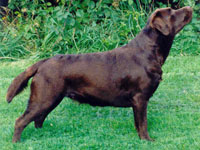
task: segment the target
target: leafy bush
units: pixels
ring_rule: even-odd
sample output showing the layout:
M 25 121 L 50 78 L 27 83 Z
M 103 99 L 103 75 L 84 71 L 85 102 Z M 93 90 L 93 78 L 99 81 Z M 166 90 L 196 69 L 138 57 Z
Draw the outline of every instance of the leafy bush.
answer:
M 135 0 L 136 2 L 132 0 L 102 0 L 98 1 L 90 0 L 63 0 L 59 1 L 58 5 L 54 6 L 49 2 L 35 0 L 35 1 L 26 0 L 22 1 L 18 0 L 11 0 L 9 4 L 10 14 L 4 17 L 0 20 L 1 23 L 0 28 L 0 57 L 9 58 L 24 58 L 29 56 L 39 58 L 53 56 L 60 53 L 79 53 L 101 51 L 112 49 L 125 44 L 133 38 L 142 29 L 146 22 L 147 16 L 155 10 L 157 5 L 160 7 L 166 7 L 166 5 L 159 3 L 151 3 L 151 0 Z M 200 53 L 197 39 L 199 38 L 198 30 L 199 33 L 199 21 L 197 18 L 197 14 L 195 14 L 192 24 L 185 29 L 176 39 L 177 41 L 173 48 L 173 54 L 187 53 L 192 54 Z M 191 43 L 195 46 L 195 50 L 190 50 Z M 184 3 L 179 5 L 183 5 L 190 2 L 189 0 Z M 181 48 L 181 51 L 174 51 Z

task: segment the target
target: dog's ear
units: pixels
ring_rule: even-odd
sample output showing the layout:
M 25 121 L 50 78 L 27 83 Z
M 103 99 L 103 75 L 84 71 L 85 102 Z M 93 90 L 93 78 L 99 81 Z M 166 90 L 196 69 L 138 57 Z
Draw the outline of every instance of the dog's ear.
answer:
M 163 14 L 159 9 L 155 11 L 156 12 L 152 14 L 150 21 L 150 25 L 152 28 L 156 28 L 158 30 L 163 34 L 167 36 L 168 35 L 169 35 L 171 30 L 169 25 L 167 24 L 169 23 L 167 19 L 169 17 L 167 16 L 163 16 Z

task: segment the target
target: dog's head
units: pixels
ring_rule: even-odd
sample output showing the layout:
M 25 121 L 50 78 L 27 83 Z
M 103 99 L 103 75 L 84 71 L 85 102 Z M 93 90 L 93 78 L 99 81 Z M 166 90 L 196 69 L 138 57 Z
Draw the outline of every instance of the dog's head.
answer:
M 192 8 L 188 6 L 177 10 L 174 10 L 170 8 L 164 8 L 158 9 L 153 13 L 149 19 L 149 23 L 150 27 L 157 30 L 162 33 L 162 34 L 166 36 L 170 35 L 174 35 L 178 33 L 183 27 L 191 21 L 192 17 Z

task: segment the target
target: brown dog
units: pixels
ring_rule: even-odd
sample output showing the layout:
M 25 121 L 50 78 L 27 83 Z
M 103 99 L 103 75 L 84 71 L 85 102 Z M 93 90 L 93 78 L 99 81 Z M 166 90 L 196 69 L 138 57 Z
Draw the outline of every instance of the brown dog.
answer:
M 7 92 L 7 101 L 11 102 L 14 96 L 21 92 L 26 85 L 29 79 L 33 77 L 31 85 L 31 92 L 29 102 L 26 110 L 24 114 L 16 120 L 13 142 L 19 141 L 22 131 L 30 122 L 35 121 L 35 128 L 41 128 L 46 117 L 61 101 L 65 96 L 78 101 L 81 103 L 88 103 L 93 106 L 132 107 L 134 112 L 135 126 L 137 130 L 138 134 L 141 139 L 151 140 L 148 134 L 147 127 L 147 104 L 149 99 L 157 88 L 161 80 L 162 72 L 161 68 L 168 55 L 175 35 L 187 24 L 192 20 L 192 9 L 189 7 L 185 7 L 178 10 L 174 10 L 170 8 L 157 9 L 150 17 L 147 24 L 141 32 L 130 42 L 124 46 L 107 52 L 82 54 L 76 55 L 60 55 L 40 61 L 30 67 L 14 79 Z

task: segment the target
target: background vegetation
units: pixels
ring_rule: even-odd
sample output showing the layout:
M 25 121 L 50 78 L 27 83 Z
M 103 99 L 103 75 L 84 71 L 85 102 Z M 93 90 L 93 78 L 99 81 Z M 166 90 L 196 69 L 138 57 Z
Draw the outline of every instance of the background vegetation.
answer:
M 199 0 L 155 0 L 67 0 L 57 0 L 53 1 L 25 0 L 10 0 L 8 8 L 4 8 L 0 18 L 0 149 L 3 150 L 42 150 L 46 149 L 73 150 L 98 150 L 102 149 L 109 150 L 127 150 L 131 149 L 154 150 L 165 149 L 195 150 L 199 149 L 200 137 L 200 87 L 200 19 L 200 7 Z M 158 89 L 150 101 L 148 107 L 148 122 L 149 134 L 156 142 L 149 142 L 140 140 L 134 127 L 133 120 L 133 113 L 131 108 L 96 107 L 92 107 L 88 105 L 79 105 L 66 98 L 62 102 L 47 118 L 42 129 L 35 129 L 33 123 L 28 126 L 24 131 L 22 135 L 22 142 L 15 144 L 11 143 L 14 127 L 15 119 L 23 113 L 27 104 L 27 100 L 30 92 L 29 88 L 14 99 L 12 103 L 8 105 L 5 99 L 6 92 L 9 85 L 13 79 L 26 68 L 39 59 L 56 55 L 57 54 L 80 53 L 101 51 L 105 51 L 125 44 L 136 36 L 144 26 L 149 15 L 157 8 L 170 6 L 177 8 L 188 5 L 192 6 L 194 10 L 193 20 L 176 37 L 169 57 L 163 68 L 163 80 Z
M 56 55 L 60 53 L 64 54 L 71 53 L 79 53 L 101 51 L 109 50 L 125 44 L 136 36 L 137 33 L 143 28 L 146 23 L 147 18 L 156 8 L 165 7 L 173 5 L 173 7 L 178 8 L 187 5 L 193 6 L 194 12 L 192 23 L 185 28 L 177 37 L 174 43 L 171 55 L 177 55 L 182 54 L 195 55 L 200 53 L 200 49 L 199 45 L 200 39 L 200 21 L 198 17 L 200 12 L 200 5 L 197 0 L 174 1 L 174 3 L 170 4 L 163 0 L 164 4 L 159 1 L 149 0 L 101 0 L 97 1 L 93 0 L 68 0 L 54 1 L 55 3 L 40 1 L 36 0 L 32 1 L 28 0 L 20 1 L 22 0 L 11 0 L 4 16 L 0 20 L 0 58 L 10 58 L 14 59 L 31 57 L 34 58 L 42 58 Z

